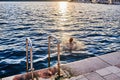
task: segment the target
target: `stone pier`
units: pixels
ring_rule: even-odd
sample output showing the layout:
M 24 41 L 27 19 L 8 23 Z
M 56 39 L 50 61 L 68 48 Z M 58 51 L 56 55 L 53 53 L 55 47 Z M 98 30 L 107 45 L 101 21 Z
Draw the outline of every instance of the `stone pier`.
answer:
M 66 79 L 63 80 L 120 80 L 120 51 L 117 52 L 111 53 L 100 56 L 89 58 L 83 60 L 72 62 L 67 64 L 61 65 L 61 69 L 66 71 L 70 73 L 69 74 L 72 76 Z M 41 78 L 39 77 L 44 75 L 41 74 L 45 71 L 47 70 L 45 69 L 46 70 L 41 71 L 43 70 L 35 71 L 36 72 L 40 74 L 38 74 L 39 78 L 35 79 L 36 80 L 56 80 L 52 78 L 53 79 L 49 78 L 47 79 Z M 15 79 L 15 77 L 16 76 L 20 77 L 19 76 L 21 75 L 16 75 L 14 76 L 3 78 L 1 80 L 21 80 L 21 79 L 17 79 L 17 78 Z M 47 71 L 49 72 L 50 71 L 54 73 L 52 74 L 55 74 L 55 70 L 58 71 L 54 68 L 49 69 L 51 70 L 48 69 Z M 23 74 L 22 77 L 25 77 Z M 22 80 L 25 80 L 23 78 Z
M 68 80 L 120 80 L 120 52 L 115 52 L 113 53 L 112 53 L 96 57 L 90 58 L 83 60 L 70 63 L 67 64 L 62 66 L 62 69 L 66 70 L 74 77 L 72 77 Z

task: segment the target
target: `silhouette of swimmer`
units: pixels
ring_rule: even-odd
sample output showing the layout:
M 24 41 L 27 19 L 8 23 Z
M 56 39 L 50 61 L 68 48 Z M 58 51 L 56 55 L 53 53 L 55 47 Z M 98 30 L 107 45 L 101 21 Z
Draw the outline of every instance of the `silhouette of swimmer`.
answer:
M 77 47 L 76 42 L 73 41 L 73 38 L 70 38 L 68 43 L 66 45 L 66 50 L 70 50 L 69 51 L 71 54 L 73 49 L 74 51 Z

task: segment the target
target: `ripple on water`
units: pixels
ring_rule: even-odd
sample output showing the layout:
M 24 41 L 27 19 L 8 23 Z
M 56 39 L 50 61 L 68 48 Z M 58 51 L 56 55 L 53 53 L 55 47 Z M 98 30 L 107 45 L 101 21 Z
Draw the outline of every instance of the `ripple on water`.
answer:
M 63 38 L 69 38 L 65 36 L 76 38 L 80 43 L 82 40 L 83 44 L 84 42 L 85 48 L 80 50 L 80 54 L 70 54 L 67 52 L 61 52 L 61 61 L 62 63 L 66 63 L 91 57 L 98 55 L 106 54 L 112 52 L 120 50 L 120 36 L 119 28 L 120 18 L 119 20 L 120 12 L 120 6 L 118 5 L 112 5 L 81 3 L 64 3 L 67 5 L 63 7 L 59 2 L 25 2 L 21 4 L 21 2 L 9 3 L 4 2 L 3 4 L 1 1 L 0 6 L 0 58 L 0 77 L 10 76 L 13 75 L 25 72 L 25 65 L 26 57 L 25 59 L 26 53 L 25 55 L 26 45 L 26 40 L 25 42 L 26 37 L 30 37 L 33 43 L 33 58 L 34 66 L 35 70 L 45 68 L 47 67 L 48 37 L 49 35 L 53 35 L 63 41 L 66 40 Z M 55 65 L 57 61 L 57 52 L 56 47 L 52 47 L 51 52 L 51 66 Z M 102 8 L 100 7 L 104 7 L 104 9 Z
M 17 31 L 18 29 L 18 31 L 21 30 L 28 30 L 32 27 L 28 26 L 19 26 L 16 28 L 13 29 Z

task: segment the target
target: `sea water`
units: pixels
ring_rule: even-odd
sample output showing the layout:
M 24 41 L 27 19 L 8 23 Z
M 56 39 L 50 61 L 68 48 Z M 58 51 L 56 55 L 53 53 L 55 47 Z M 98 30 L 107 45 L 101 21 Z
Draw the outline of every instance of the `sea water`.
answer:
M 52 35 L 54 36 L 62 42 L 67 42 L 71 36 L 72 37 L 79 43 L 79 48 L 81 48 L 77 54 L 73 55 L 74 54 L 69 54 L 69 52 L 65 52 L 61 50 L 61 63 L 64 64 L 75 61 L 95 56 L 97 56 L 113 52 L 120 50 L 120 5 L 97 4 L 87 3 L 64 2 L 63 2 L 0 2 L 0 77 L 4 77 L 13 75 L 23 73 L 26 71 L 26 39 L 28 36 L 32 40 L 33 48 L 33 59 L 34 69 L 36 70 L 44 68 L 47 68 L 48 64 L 47 56 L 48 48 L 48 36 Z M 54 49 L 51 49 L 51 66 L 54 66 L 57 62 L 57 49 L 55 44 L 53 39 L 53 42 L 50 43 L 54 45 Z

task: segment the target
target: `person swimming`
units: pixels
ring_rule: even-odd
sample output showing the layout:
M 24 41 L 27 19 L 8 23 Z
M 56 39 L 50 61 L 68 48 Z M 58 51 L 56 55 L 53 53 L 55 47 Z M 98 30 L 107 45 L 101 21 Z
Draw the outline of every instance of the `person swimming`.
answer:
M 74 51 L 77 47 L 77 45 L 76 42 L 72 39 L 74 38 L 70 38 L 68 43 L 66 43 L 66 47 L 65 50 L 69 50 L 69 51 L 71 54 L 73 49 Z

